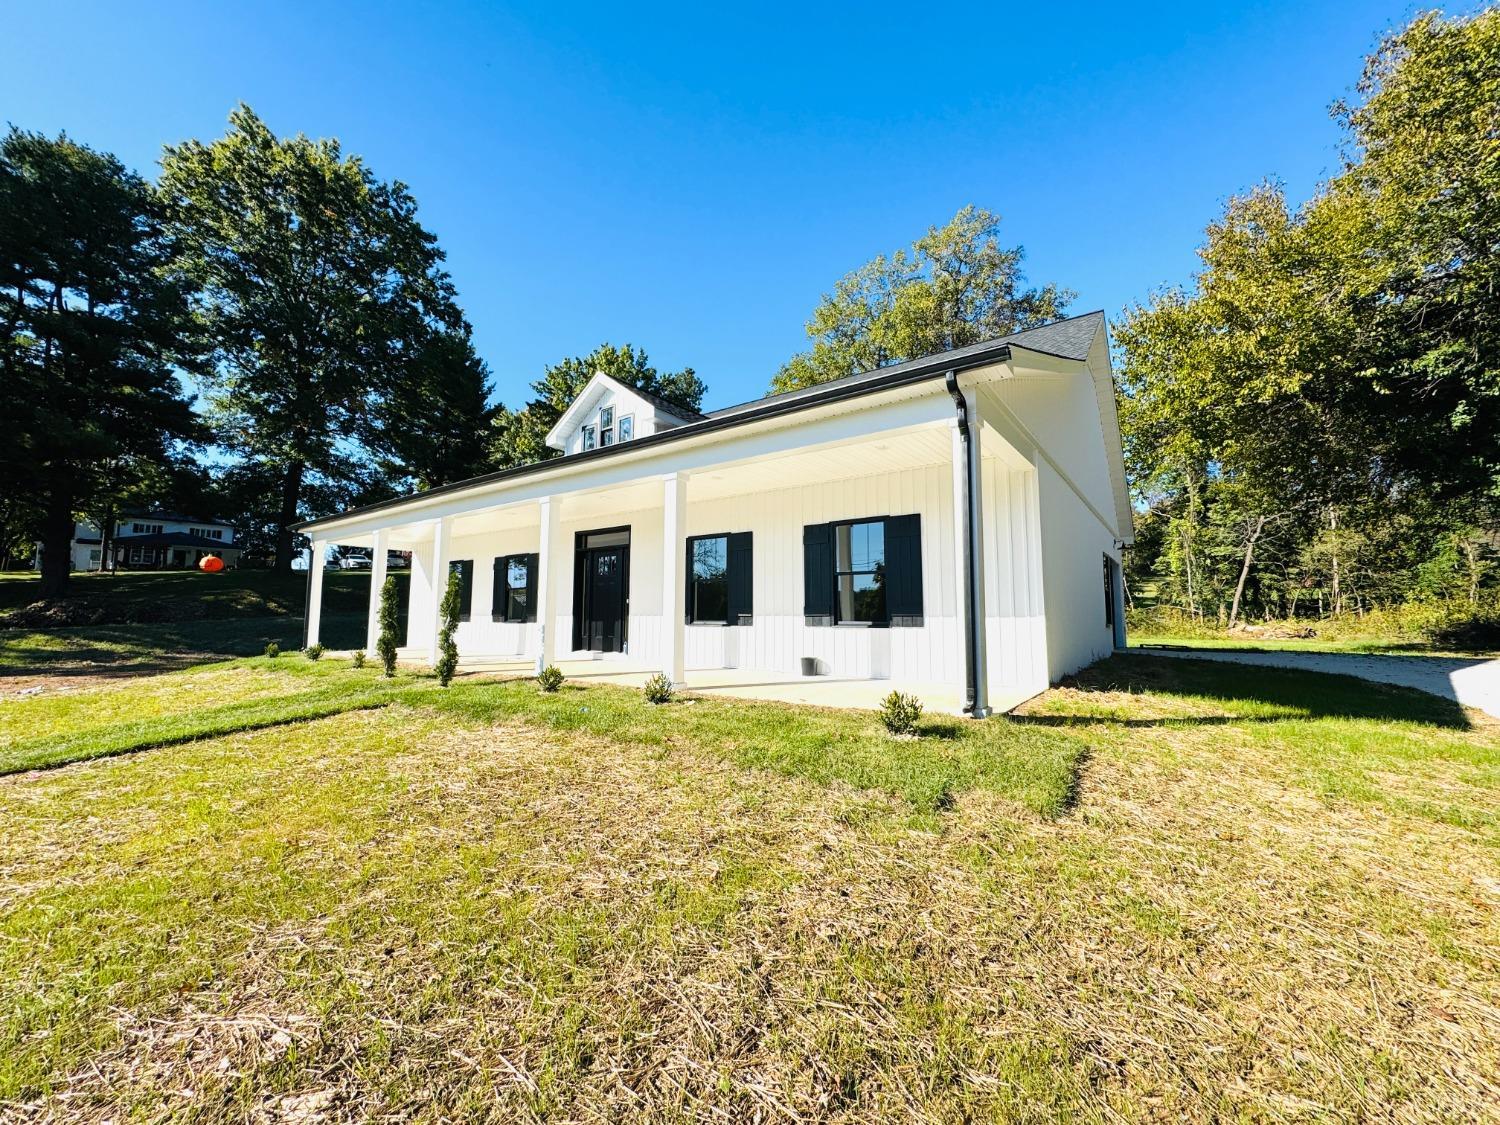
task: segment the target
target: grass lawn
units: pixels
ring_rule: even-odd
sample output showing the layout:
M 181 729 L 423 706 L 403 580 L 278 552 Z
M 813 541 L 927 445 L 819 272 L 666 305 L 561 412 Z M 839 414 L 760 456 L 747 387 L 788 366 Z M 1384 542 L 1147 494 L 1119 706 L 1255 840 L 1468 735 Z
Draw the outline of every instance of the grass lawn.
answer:
M 391 682 L 336 661 L 250 660 L 0 702 L 0 767 L 14 770 L 55 746 L 51 769 L 0 778 L 0 1119 L 197 1120 L 992 1119 L 1487 1120 L 1500 1109 L 1500 727 L 1436 698 L 1334 677 L 1120 656 L 1035 700 L 1015 719 L 931 722 L 920 741 L 890 740 L 867 715 L 707 699 L 651 709 L 636 692 L 595 685 L 543 697 L 529 684 L 463 680 L 445 692 L 418 675 Z M 106 745 L 114 756 L 62 764 Z
M 108 675 L 182 667 L 212 657 L 259 655 L 272 640 L 285 651 L 302 646 L 306 574 L 237 569 L 212 575 L 194 571 L 122 572 L 114 575 L 74 574 L 71 593 L 65 605 L 36 608 L 40 584 L 33 574 L 0 574 L 0 678 L 45 674 Z M 329 648 L 345 649 L 364 645 L 370 582 L 369 571 L 326 571 L 322 639 Z M 398 584 L 404 600 L 409 575 L 398 571 Z

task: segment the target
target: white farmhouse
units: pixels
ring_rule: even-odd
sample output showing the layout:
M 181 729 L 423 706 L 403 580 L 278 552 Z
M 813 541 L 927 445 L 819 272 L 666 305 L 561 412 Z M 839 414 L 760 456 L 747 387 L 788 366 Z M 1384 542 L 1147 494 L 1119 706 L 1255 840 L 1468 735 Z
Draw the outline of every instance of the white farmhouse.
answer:
M 933 709 L 981 716 L 1012 707 L 1124 643 L 1120 552 L 1133 535 L 1104 317 L 1095 312 L 984 343 L 699 415 L 596 374 L 547 438 L 562 456 L 302 524 L 314 543 L 307 626 L 309 643 L 318 640 L 324 545 L 371 547 L 378 591 L 390 548 L 413 552 L 405 658 L 435 660 L 439 603 L 450 570 L 462 576 L 464 613 L 456 638 L 464 666 L 520 672 L 556 662 L 568 675 L 635 683 L 655 671 L 698 691 L 868 707 L 893 688 L 916 693 Z M 373 652 L 376 608 L 372 599 L 368 642 Z
M 112 565 L 105 565 L 103 537 L 99 524 L 92 521 L 77 521 L 70 546 L 71 568 L 75 571 L 98 571 L 106 569 L 192 569 L 207 555 L 219 556 L 229 568 L 236 565 L 242 552 L 235 544 L 236 528 L 229 524 L 161 510 L 146 510 L 126 513 L 117 520 L 112 538 Z M 40 566 L 41 543 L 37 543 L 36 566 Z

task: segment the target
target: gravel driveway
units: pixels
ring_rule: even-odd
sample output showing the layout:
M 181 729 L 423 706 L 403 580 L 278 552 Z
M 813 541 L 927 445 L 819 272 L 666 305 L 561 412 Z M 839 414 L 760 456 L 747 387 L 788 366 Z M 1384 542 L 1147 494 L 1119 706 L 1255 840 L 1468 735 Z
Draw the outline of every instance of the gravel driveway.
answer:
M 1304 652 L 1298 651 L 1232 651 L 1201 649 L 1170 649 L 1143 647 L 1128 650 L 1133 654 L 1221 661 L 1345 675 L 1419 689 L 1500 718 L 1500 659 Z

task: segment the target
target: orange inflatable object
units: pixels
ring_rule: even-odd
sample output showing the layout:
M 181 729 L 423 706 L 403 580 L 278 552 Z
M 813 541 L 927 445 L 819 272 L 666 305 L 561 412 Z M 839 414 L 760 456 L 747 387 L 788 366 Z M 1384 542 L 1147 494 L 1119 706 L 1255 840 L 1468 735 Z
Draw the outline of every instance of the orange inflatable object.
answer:
M 224 562 L 219 556 L 208 555 L 199 560 L 198 567 L 202 570 L 209 573 L 215 573 L 224 569 Z

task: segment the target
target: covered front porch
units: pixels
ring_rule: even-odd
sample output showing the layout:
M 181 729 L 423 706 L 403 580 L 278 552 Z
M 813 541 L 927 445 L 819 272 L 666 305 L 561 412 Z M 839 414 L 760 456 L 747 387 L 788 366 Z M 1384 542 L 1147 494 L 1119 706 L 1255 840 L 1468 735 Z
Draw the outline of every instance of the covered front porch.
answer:
M 669 453 L 623 455 L 592 468 L 570 466 L 568 457 L 494 491 L 314 536 L 308 642 L 318 639 L 324 547 L 333 543 L 370 549 L 373 560 L 367 648 L 374 653 L 377 603 L 388 550 L 412 552 L 404 661 L 431 664 L 437 656 L 438 610 L 450 569 L 463 575 L 466 611 L 456 633 L 462 674 L 517 677 L 555 663 L 570 680 L 637 686 L 659 672 L 690 692 L 836 707 L 873 708 L 893 689 L 916 695 L 931 712 L 965 713 L 974 676 L 980 685 L 978 714 L 1010 709 L 1047 686 L 1036 469 L 1026 445 L 991 422 L 992 406 L 969 389 L 967 433 L 961 432 L 949 395 L 896 395 L 795 427 L 753 427 Z M 874 544 L 864 575 L 846 575 L 830 557 L 830 605 L 813 610 L 809 602 L 807 529 L 865 527 Z M 724 551 L 694 551 L 703 542 L 731 544 L 743 562 L 739 588 L 726 604 L 695 593 L 705 555 L 723 565 Z M 897 519 L 911 534 L 901 606 L 895 605 L 894 533 Z M 860 599 L 892 603 L 866 620 L 854 620 Z

